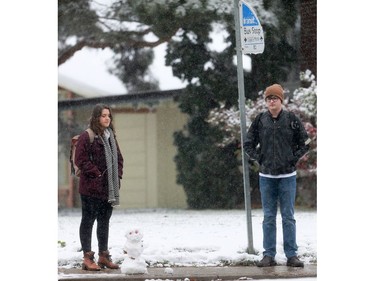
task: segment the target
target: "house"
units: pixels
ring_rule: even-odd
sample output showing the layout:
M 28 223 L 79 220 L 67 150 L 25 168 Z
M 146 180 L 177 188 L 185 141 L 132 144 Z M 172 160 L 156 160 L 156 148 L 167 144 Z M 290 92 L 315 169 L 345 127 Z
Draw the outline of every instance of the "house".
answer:
M 76 207 L 80 206 L 78 190 L 78 179 L 71 175 L 69 157 L 71 137 L 81 132 L 86 128 L 93 106 L 98 103 L 108 104 L 113 110 L 115 128 L 119 145 L 124 158 L 124 175 L 121 182 L 120 197 L 120 208 L 187 208 L 186 195 L 182 186 L 176 183 L 177 170 L 174 160 L 177 150 L 174 144 L 174 132 L 181 130 L 186 123 L 188 117 L 180 111 L 178 105 L 178 97 L 183 94 L 183 90 L 159 91 L 111 96 L 106 93 L 68 78 L 59 76 L 59 89 L 58 111 L 59 127 L 58 132 L 59 136 L 58 167 L 58 207 Z

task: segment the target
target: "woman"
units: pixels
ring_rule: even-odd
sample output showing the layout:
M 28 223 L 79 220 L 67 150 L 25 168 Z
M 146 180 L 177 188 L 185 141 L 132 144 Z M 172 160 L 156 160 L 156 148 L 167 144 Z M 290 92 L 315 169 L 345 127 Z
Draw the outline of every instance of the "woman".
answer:
M 79 231 L 82 248 L 84 255 L 82 269 L 87 270 L 99 270 L 106 267 L 112 269 L 119 269 L 118 265 L 112 262 L 108 249 L 109 223 L 112 213 L 113 207 L 119 205 L 119 196 L 120 182 L 123 172 L 123 159 L 115 135 L 111 110 L 107 105 L 99 104 L 94 107 L 90 120 L 89 129 L 95 135 L 92 144 L 90 141 L 89 131 L 84 131 L 79 137 L 76 148 L 75 161 L 81 172 L 79 184 L 79 190 L 82 206 L 82 217 Z M 98 264 L 94 263 L 94 253 L 91 249 L 91 243 L 92 231 L 95 220 L 97 220 L 97 234 L 99 255 Z

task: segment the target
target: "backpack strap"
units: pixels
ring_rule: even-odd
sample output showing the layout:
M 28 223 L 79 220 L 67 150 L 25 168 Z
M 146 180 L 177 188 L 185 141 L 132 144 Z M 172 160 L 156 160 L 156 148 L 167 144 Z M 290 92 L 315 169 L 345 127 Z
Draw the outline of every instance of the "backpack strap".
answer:
M 90 143 L 91 144 L 93 143 L 95 135 L 94 131 L 90 128 L 86 129 L 86 131 L 87 131 L 89 135 Z
M 255 128 L 258 133 L 259 131 L 259 126 L 260 120 L 264 113 L 265 112 L 262 112 L 258 114 L 253 122 L 254 122 Z
M 290 126 L 294 132 L 300 128 L 300 125 L 295 114 L 293 112 L 289 111 L 288 110 L 289 116 L 288 114 Z

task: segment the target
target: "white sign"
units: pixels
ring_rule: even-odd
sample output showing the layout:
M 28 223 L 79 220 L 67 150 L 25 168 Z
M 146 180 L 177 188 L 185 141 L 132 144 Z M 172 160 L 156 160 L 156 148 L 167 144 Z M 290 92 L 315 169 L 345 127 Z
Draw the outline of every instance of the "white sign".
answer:
M 263 30 L 259 20 L 256 15 L 254 11 L 246 1 L 240 0 L 239 3 L 240 28 L 241 46 L 243 54 L 258 54 L 263 53 L 264 49 L 264 41 Z

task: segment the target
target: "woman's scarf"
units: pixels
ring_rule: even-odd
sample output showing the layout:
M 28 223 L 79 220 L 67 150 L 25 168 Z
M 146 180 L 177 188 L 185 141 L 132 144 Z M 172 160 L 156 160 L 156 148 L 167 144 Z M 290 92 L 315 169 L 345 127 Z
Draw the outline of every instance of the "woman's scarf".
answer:
M 101 138 L 104 144 L 107 169 L 108 181 L 108 202 L 111 203 L 112 207 L 119 206 L 119 187 L 118 164 L 118 155 L 116 143 L 113 132 L 111 128 L 107 128 L 104 132 L 104 137 Z

